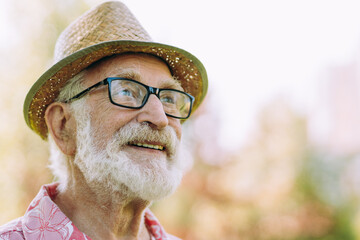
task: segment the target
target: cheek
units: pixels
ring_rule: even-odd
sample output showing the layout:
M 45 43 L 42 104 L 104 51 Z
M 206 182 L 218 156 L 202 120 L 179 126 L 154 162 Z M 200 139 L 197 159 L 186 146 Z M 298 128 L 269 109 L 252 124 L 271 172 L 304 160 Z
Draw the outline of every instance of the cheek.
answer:
M 104 106 L 99 106 L 96 110 L 92 112 L 92 126 L 96 134 L 102 136 L 96 136 L 104 141 L 108 141 L 112 139 L 115 133 L 121 128 L 130 122 L 134 120 L 134 113 L 126 109 L 125 110 L 113 105 L 108 105 Z
M 100 104 L 96 106 L 93 106 L 91 112 L 90 111 L 91 121 L 91 130 L 93 135 L 97 142 L 99 142 L 103 144 L 108 141 L 111 137 L 114 126 L 114 121 L 111 121 L 109 109 L 101 104 Z
M 93 133 L 96 137 L 98 140 L 107 141 L 112 137 L 117 130 L 118 128 L 117 129 L 118 124 L 116 124 L 116 119 L 115 121 L 112 117 L 111 119 L 108 113 L 107 115 L 106 112 L 102 112 L 104 113 L 93 113 L 92 116 L 91 122 L 91 126 Z

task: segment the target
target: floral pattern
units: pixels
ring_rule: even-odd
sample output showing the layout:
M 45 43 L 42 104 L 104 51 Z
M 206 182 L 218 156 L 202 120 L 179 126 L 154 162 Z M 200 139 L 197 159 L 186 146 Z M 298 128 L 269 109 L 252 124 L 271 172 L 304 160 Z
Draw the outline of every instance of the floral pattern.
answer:
M 24 235 L 29 239 L 54 239 L 69 240 L 73 232 L 73 228 L 71 222 L 50 199 L 48 196 L 44 196 L 39 202 L 38 206 L 26 213 L 24 222 L 23 227 L 24 231 Z
M 38 194 L 28 207 L 28 209 L 23 217 L 16 219 L 0 227 L 0 240 L 50 240 L 91 240 L 91 238 L 87 236 L 79 230 L 76 227 L 64 214 L 51 199 L 56 196 L 58 183 L 55 183 L 43 186 Z M 166 233 L 158 221 L 148 208 L 145 213 L 145 224 L 149 232 L 152 236 L 152 239 L 161 240 L 177 240 L 179 239 Z

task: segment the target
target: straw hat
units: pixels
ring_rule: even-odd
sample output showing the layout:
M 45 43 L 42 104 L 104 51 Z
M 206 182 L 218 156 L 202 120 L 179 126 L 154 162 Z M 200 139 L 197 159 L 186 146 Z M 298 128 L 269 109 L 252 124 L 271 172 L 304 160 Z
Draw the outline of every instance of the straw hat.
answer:
M 61 88 L 65 85 L 68 80 L 85 68 L 104 57 L 129 52 L 138 52 L 151 54 L 162 58 L 168 65 L 174 77 L 180 81 L 184 90 L 194 96 L 195 100 L 193 110 L 197 108 L 205 96 L 207 91 L 207 76 L 205 68 L 199 60 L 187 51 L 168 45 L 153 42 L 148 34 L 142 27 L 126 6 L 120 2 L 113 1 L 104 3 L 89 11 L 81 16 L 65 29 L 58 39 L 55 48 L 55 54 L 54 59 L 56 63 L 37 80 L 27 94 L 24 105 L 24 115 L 27 125 L 44 139 L 46 139 L 48 130 L 45 121 L 44 116 L 47 106 L 53 102 L 57 97 Z

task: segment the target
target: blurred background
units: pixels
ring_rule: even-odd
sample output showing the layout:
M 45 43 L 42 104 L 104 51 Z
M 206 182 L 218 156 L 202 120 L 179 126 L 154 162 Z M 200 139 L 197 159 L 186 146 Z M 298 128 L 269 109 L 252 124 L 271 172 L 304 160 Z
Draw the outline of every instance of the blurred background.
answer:
M 150 34 L 154 40 L 183 48 L 191 52 L 201 60 L 207 68 L 210 82 L 208 95 L 203 105 L 184 126 L 186 138 L 195 159 L 193 168 L 185 177 L 182 185 L 172 197 L 155 203 L 152 208 L 168 232 L 188 240 L 243 239 L 312 239 L 341 240 L 360 239 L 360 48 L 360 2 L 347 0 L 268 0 L 238 1 L 186 0 L 179 1 L 159 0 L 123 0 Z M 23 102 L 28 91 L 39 76 L 52 65 L 53 48 L 57 37 L 64 28 L 79 15 L 103 1 L 97 0 L 0 0 L 0 198 L 0 225 L 23 214 L 41 186 L 53 180 L 47 165 L 48 152 L 46 143 L 26 126 L 22 111 Z

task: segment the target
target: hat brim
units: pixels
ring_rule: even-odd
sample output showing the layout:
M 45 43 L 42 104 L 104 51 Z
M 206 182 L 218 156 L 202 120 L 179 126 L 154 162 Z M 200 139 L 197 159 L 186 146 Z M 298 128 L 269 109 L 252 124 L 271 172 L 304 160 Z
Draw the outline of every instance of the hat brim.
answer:
M 179 80 L 184 90 L 195 97 L 193 111 L 196 110 L 206 95 L 208 84 L 206 71 L 202 63 L 194 56 L 190 53 L 182 49 L 168 45 L 152 42 L 125 40 L 119 40 L 104 42 L 82 49 L 64 58 L 55 64 L 42 75 L 33 85 L 25 98 L 24 107 L 24 115 L 27 125 L 45 140 L 48 132 L 44 117 L 47 106 L 56 100 L 61 88 L 65 86 L 67 81 L 93 63 L 105 57 L 116 54 L 129 53 L 145 53 L 160 57 L 167 63 L 174 77 Z

